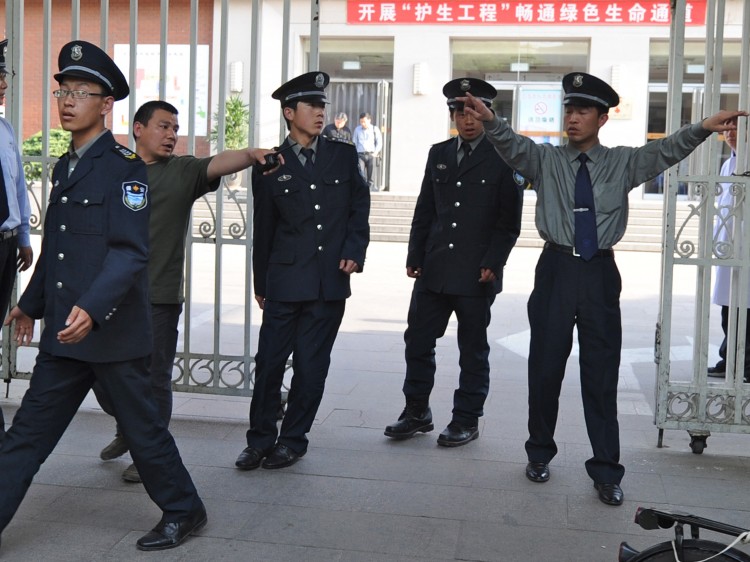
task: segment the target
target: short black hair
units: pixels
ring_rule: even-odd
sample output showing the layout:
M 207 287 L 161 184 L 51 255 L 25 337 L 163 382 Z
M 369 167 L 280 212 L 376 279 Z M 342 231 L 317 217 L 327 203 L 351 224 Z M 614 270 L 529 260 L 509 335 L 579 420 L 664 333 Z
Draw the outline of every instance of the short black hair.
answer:
M 362 112 L 361 114 L 360 112 L 359 119 L 361 119 L 366 118 L 372 120 L 371 114 L 367 112 Z
M 141 105 L 136 112 L 133 118 L 133 125 L 138 122 L 145 126 L 147 126 L 155 111 L 160 110 L 166 111 L 174 115 L 178 115 L 178 109 L 166 101 L 158 100 L 152 100 Z M 134 131 L 133 136 L 137 141 Z

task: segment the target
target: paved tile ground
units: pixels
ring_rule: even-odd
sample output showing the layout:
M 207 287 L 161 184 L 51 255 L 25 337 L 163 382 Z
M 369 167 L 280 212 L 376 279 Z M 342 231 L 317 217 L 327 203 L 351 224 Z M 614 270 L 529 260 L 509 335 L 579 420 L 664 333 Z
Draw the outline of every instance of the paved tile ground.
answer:
M 436 447 L 436 435 L 450 420 L 452 394 L 458 374 L 454 322 L 437 348 L 438 374 L 432 401 L 436 431 L 405 442 L 392 442 L 383 436 L 383 427 L 396 419 L 402 407 L 403 337 L 411 283 L 404 275 L 405 244 L 373 243 L 364 274 L 355 277 L 354 290 L 334 353 L 326 394 L 311 433 L 309 453 L 295 466 L 279 471 L 238 472 L 232 464 L 243 447 L 249 400 L 178 393 L 171 430 L 209 511 L 209 525 L 180 548 L 153 555 L 136 551 L 134 543 L 161 516 L 140 485 L 124 483 L 119 476 L 131 459 L 101 462 L 97 453 L 113 436 L 113 423 L 90 396 L 53 454 L 43 466 L 15 519 L 4 532 L 0 559 L 11 561 L 180 560 L 365 562 L 430 560 L 614 562 L 622 539 L 641 549 L 670 536 L 670 531 L 645 532 L 633 523 L 634 511 L 641 505 L 687 511 L 741 526 L 750 526 L 750 493 L 747 486 L 750 460 L 747 435 L 712 434 L 704 455 L 691 454 L 687 432 L 666 431 L 663 448 L 656 448 L 657 431 L 653 423 L 654 364 L 650 360 L 659 301 L 659 255 L 646 253 L 618 252 L 623 281 L 624 352 L 621 373 L 620 420 L 626 503 L 617 509 L 600 503 L 582 465 L 590 453 L 583 420 L 575 355 L 571 358 L 563 391 L 557 435 L 560 451 L 552 464 L 552 479 L 546 484 L 533 484 L 524 478 L 526 425 L 526 357 L 528 330 L 525 308 L 539 249 L 515 249 L 505 272 L 505 290 L 494 303 L 491 336 L 492 386 L 478 440 L 456 450 Z M 694 274 L 675 280 L 675 340 L 688 345 L 693 316 Z M 0 402 L 9 420 L 25 391 L 26 381 L 15 381 Z M 712 339 L 719 343 L 718 315 L 712 319 Z

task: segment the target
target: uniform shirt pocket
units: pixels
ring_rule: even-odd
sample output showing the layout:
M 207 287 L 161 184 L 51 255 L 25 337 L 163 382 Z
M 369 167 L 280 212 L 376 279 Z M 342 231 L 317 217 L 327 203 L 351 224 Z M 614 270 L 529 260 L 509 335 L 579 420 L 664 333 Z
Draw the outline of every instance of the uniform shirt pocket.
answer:
M 348 207 L 350 204 L 351 195 L 350 191 L 351 189 L 349 177 L 336 175 L 338 176 L 328 176 L 323 178 L 323 183 L 325 187 L 325 195 L 327 204 L 332 208 Z
M 60 197 L 59 204 L 68 205 L 67 209 L 69 214 L 68 226 L 72 233 L 85 234 L 100 235 L 104 233 L 104 225 L 106 217 L 104 206 L 104 194 L 94 192 L 89 194 L 81 193 L 75 193 L 67 195 L 67 200 L 64 194 Z
M 621 209 L 627 196 L 627 191 L 623 191 L 623 189 L 614 184 L 604 184 L 594 188 L 596 212 L 604 214 L 610 214 Z
M 304 206 L 303 195 L 299 185 L 289 182 L 280 182 L 272 187 L 273 202 L 282 217 L 289 220 L 299 217 L 304 214 Z

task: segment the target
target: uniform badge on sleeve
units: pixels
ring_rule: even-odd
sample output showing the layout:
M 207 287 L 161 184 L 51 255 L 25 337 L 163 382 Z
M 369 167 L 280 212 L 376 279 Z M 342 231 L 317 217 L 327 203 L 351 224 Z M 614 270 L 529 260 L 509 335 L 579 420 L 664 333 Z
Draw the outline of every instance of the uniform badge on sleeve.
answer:
M 123 195 L 123 201 L 124 205 L 134 211 L 138 211 L 146 207 L 148 202 L 147 198 L 148 186 L 145 184 L 138 181 L 131 181 L 122 183 Z
M 513 176 L 513 178 L 516 184 L 520 186 L 525 186 L 527 182 L 525 178 L 520 174 L 516 171 L 514 171 Z

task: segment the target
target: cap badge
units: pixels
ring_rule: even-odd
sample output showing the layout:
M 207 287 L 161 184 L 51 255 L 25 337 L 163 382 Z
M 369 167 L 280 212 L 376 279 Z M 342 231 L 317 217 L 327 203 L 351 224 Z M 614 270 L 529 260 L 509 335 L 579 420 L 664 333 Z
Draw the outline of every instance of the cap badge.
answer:
M 3 52 L 2 54 L 3 58 L 5 58 L 7 54 L 7 43 L 3 48 Z
M 71 56 L 72 60 L 76 61 L 80 61 L 82 59 L 83 55 L 82 50 L 82 46 L 80 45 L 73 45 L 71 49 Z
M 578 74 L 574 76 L 572 84 L 576 87 L 581 87 L 583 84 L 583 76 L 579 74 Z
M 323 88 L 325 81 L 324 77 L 322 73 L 318 73 L 315 77 L 315 86 L 318 88 Z
M 461 81 L 460 86 L 461 91 L 466 92 L 470 90 L 471 86 L 469 79 L 465 79 Z

